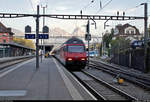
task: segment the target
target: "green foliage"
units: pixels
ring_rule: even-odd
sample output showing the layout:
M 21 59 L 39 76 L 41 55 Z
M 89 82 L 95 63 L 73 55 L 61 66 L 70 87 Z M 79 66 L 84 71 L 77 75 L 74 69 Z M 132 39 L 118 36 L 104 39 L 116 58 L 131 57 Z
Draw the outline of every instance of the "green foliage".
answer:
M 118 50 L 119 49 L 119 52 L 124 52 L 129 49 L 128 48 L 130 48 L 130 40 L 129 39 L 126 40 L 124 37 L 117 37 L 116 39 L 111 41 L 111 46 L 112 46 L 113 51 L 115 51 L 116 52 L 116 50 Z M 117 52 L 118 52 L 118 51 Z
M 105 41 L 106 45 L 106 48 L 109 48 L 109 45 L 111 41 L 114 34 L 114 29 L 112 27 L 111 32 L 112 33 L 106 32 L 105 35 L 103 37 L 103 44 Z
M 14 37 L 13 40 L 14 42 L 22 45 L 27 47 L 35 49 L 35 45 L 34 44 L 31 40 L 19 38 Z

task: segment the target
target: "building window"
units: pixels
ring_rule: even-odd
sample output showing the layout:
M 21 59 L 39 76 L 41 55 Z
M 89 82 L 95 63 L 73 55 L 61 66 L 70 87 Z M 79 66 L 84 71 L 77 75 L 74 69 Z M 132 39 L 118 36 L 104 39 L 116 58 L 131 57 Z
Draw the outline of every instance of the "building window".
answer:
M 125 29 L 125 34 L 131 34 L 131 35 L 136 33 L 136 32 L 135 28 L 131 27 L 129 27 Z
M 7 40 L 3 39 L 3 43 L 6 43 L 6 41 Z
M 126 31 L 126 34 L 129 34 L 129 31 Z
M 132 29 L 131 34 L 134 34 L 134 31 Z
M 5 33 L 3 33 L 3 37 L 6 37 L 8 35 Z

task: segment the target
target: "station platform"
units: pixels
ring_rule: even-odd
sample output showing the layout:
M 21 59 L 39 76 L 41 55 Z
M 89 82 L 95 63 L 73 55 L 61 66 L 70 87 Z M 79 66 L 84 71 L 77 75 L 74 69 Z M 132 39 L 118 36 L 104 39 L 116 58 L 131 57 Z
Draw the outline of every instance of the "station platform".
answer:
M 36 70 L 35 63 L 35 58 L 32 59 L 16 65 L 14 65 L 6 69 L 0 71 L 0 100 L 96 100 L 96 98 L 83 86 L 78 82 L 75 77 L 70 74 L 66 69 L 53 58 L 52 57 L 50 58 L 46 58 L 42 60 L 42 64 L 40 61 L 40 67 L 37 69 Z
M 6 62 L 14 60 L 23 58 L 34 57 L 33 55 L 31 56 L 32 55 L 29 55 L 25 56 L 20 56 L 10 57 L 6 57 L 0 58 L 0 64 L 4 62 Z

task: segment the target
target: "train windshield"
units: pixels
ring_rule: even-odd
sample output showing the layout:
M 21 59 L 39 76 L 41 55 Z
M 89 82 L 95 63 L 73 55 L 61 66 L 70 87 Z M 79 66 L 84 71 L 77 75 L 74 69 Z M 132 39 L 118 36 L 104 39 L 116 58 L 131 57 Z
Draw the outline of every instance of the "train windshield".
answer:
M 84 52 L 85 51 L 85 47 L 84 46 L 80 46 L 76 45 L 77 46 L 68 46 L 68 52 Z

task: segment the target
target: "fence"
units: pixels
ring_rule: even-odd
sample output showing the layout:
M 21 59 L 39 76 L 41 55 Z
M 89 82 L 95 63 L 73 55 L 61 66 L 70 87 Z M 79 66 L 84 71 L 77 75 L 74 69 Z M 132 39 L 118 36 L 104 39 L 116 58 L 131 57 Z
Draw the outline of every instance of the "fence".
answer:
M 139 49 L 129 49 L 125 51 L 119 51 L 119 52 L 115 50 L 118 50 L 117 48 L 115 49 L 113 47 L 112 52 L 112 57 L 110 61 L 112 63 L 113 63 L 127 67 L 133 68 L 139 70 L 143 72 L 145 71 L 144 66 L 144 50 L 143 48 Z M 148 60 L 148 65 L 147 65 L 149 68 L 150 70 L 150 47 L 148 50 L 148 57 L 147 62 Z

